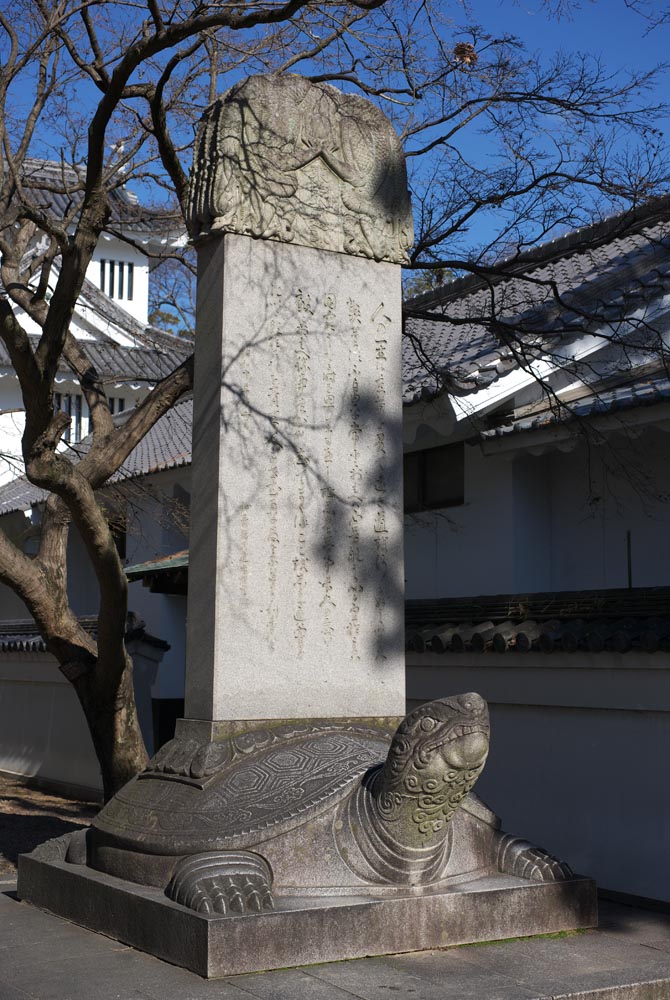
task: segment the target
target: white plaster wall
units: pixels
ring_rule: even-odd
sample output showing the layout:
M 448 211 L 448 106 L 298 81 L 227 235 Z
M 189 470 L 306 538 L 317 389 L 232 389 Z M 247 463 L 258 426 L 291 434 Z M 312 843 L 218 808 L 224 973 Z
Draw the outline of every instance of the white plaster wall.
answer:
M 12 541 L 25 551 L 29 551 L 31 547 L 30 542 L 30 536 L 32 529 L 30 513 L 25 514 L 19 510 L 8 515 L 3 516 L 0 520 L 0 528 L 8 537 Z M 29 617 L 29 612 L 20 598 L 7 586 L 0 583 L 0 620 L 23 619 Z
M 99 587 L 84 545 L 76 529 L 71 527 L 68 541 L 68 593 L 72 608 L 77 615 L 93 615 L 98 613 L 99 595 Z M 34 535 L 34 542 L 26 535 L 30 532 L 31 517 L 21 512 L 15 512 L 0 519 L 2 530 L 28 553 L 34 552 L 39 536 Z M 18 596 L 6 585 L 0 583 L 0 620 L 13 619 L 27 619 L 31 614 Z
M 0 771 L 57 782 L 86 791 L 99 792 L 102 786 L 99 767 L 84 714 L 73 687 L 60 672 L 56 662 L 48 653 L 0 653 Z M 138 716 L 148 751 L 153 754 L 153 740 L 150 690 L 162 652 L 139 641 L 128 647 L 134 663 L 133 675 Z
M 164 653 L 151 693 L 153 698 L 162 699 L 176 699 L 184 697 L 185 667 L 186 596 L 153 594 L 139 582 L 130 585 L 129 598 L 129 606 L 145 621 L 148 632 L 170 643 L 170 649 Z
M 18 380 L 12 372 L 0 377 L 0 486 L 22 474 L 24 470 L 22 455 L 21 441 L 25 423 L 25 413 Z M 109 396 L 115 398 L 123 397 L 126 409 L 130 409 L 137 405 L 147 394 L 149 388 L 133 386 L 124 380 L 116 383 L 107 383 L 106 388 Z M 80 385 L 74 378 L 59 374 L 55 381 L 55 391 L 64 395 L 69 394 L 82 395 Z M 86 406 L 82 401 L 81 438 L 89 434 L 90 424 Z M 67 442 L 60 442 L 59 451 L 66 451 L 68 447 Z
M 30 617 L 29 613 L 26 607 L 19 597 L 10 588 L 3 584 L 0 584 L 0 620 L 7 620 L 24 619 Z
M 146 482 L 152 491 L 144 490 L 128 523 L 128 530 L 126 563 L 132 565 L 177 552 L 188 548 L 188 535 L 183 533 L 181 519 L 176 521 L 173 506 L 173 494 L 177 486 L 187 493 L 190 489 L 190 468 L 183 468 L 149 477 Z M 147 631 L 169 643 L 171 648 L 165 652 L 152 691 L 153 698 L 184 698 L 184 686 L 186 618 L 186 597 L 153 593 L 139 581 L 129 584 L 129 609 L 139 615 L 146 623 Z
M 521 455 L 514 462 L 511 470 L 513 485 L 513 512 L 510 530 L 513 539 L 512 558 L 512 592 L 539 592 L 552 589 L 551 578 L 551 557 L 553 536 L 550 461 L 550 456 L 537 457 Z
M 100 772 L 84 716 L 73 688 L 60 673 L 55 661 L 47 654 L 16 654 L 0 654 L 0 770 L 21 775 L 67 783 L 85 790 L 102 790 Z
M 78 615 L 97 615 L 99 608 L 99 586 L 89 557 L 81 537 L 73 526 L 69 534 L 67 555 L 68 561 L 68 594 L 72 609 Z
M 121 299 L 115 298 L 115 302 L 142 323 L 146 324 L 148 317 L 148 287 L 149 275 L 148 258 L 137 249 L 104 232 L 99 241 L 90 264 L 87 270 L 86 276 L 96 287 L 100 287 L 100 259 L 128 262 L 132 262 L 134 266 L 133 275 L 133 301 L 128 301 L 125 297 Z
M 0 485 L 11 480 L 21 473 L 23 468 L 21 442 L 25 421 L 25 417 L 19 383 L 12 371 L 0 377 Z
M 632 586 L 668 586 L 670 559 L 670 436 L 650 428 L 641 437 L 629 442 L 620 437 L 605 445 L 589 448 L 584 445 L 569 454 L 554 453 L 551 462 L 552 541 L 551 550 L 551 590 L 628 587 L 627 530 L 631 531 L 631 566 Z
M 465 505 L 405 517 L 405 566 L 407 599 L 507 592 L 514 588 L 514 541 L 511 529 L 514 506 L 514 489 L 513 468 L 510 462 L 502 458 L 484 458 L 478 446 L 465 446 Z
M 567 861 L 576 872 L 594 877 L 603 888 L 670 902 L 670 798 L 667 793 L 666 763 L 670 734 L 670 654 L 552 654 L 458 655 L 409 654 L 406 687 L 410 704 L 471 690 L 479 691 L 489 702 L 491 717 L 491 752 L 475 790 L 501 817 L 505 831 L 524 837 Z
M 567 453 L 555 449 L 538 456 L 527 453 L 483 455 L 477 446 L 466 446 L 465 505 L 436 512 L 405 517 L 406 597 L 421 598 L 581 589 L 624 588 L 628 586 L 627 531 L 631 533 L 632 586 L 641 587 L 668 585 L 670 560 L 670 434 L 648 427 L 640 437 L 630 440 L 616 434 L 600 445 L 582 443 Z

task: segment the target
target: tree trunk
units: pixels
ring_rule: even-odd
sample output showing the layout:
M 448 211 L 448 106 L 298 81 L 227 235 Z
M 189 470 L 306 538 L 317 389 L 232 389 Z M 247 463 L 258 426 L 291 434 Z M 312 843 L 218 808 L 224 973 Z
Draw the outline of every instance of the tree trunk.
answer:
M 146 766 L 148 757 L 138 721 L 133 688 L 133 665 L 130 656 L 124 652 L 125 663 L 118 673 L 118 683 L 110 683 L 109 676 L 102 676 L 96 668 L 84 671 L 72 681 L 85 714 L 102 774 L 104 798 L 105 803 L 124 785 Z

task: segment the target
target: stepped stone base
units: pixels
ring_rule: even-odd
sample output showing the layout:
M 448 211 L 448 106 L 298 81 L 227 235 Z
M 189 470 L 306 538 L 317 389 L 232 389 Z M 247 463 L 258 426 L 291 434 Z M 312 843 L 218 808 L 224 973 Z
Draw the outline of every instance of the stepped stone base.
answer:
M 540 883 L 503 875 L 486 876 L 433 893 L 378 899 L 363 897 L 278 898 L 274 912 L 240 916 L 204 916 L 172 902 L 159 890 L 136 885 L 80 866 L 23 855 L 19 860 L 19 898 L 80 925 L 209 978 L 355 958 L 446 947 L 452 945 L 527 936 L 597 926 L 596 884 L 580 877 L 566 882 Z

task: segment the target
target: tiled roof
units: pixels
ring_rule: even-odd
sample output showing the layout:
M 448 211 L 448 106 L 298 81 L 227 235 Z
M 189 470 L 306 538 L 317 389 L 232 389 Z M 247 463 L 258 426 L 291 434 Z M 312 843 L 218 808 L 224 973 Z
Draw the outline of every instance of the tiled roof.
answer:
M 20 619 L 16 620 L 0 620 L 0 652 L 47 652 L 47 647 L 33 619 Z M 134 640 L 141 640 L 152 646 L 165 650 L 170 648 L 168 643 L 146 632 L 144 622 L 133 613 L 128 614 L 125 637 L 127 641 Z M 97 634 L 98 622 L 97 616 L 80 616 L 77 621 L 83 629 L 95 638 Z
M 601 315 L 621 316 L 622 308 L 632 309 L 635 305 L 670 292 L 670 230 L 665 220 L 670 220 L 670 195 L 642 213 L 632 230 L 621 236 L 622 217 L 575 233 L 524 254 L 505 264 L 511 275 L 496 284 L 496 298 L 504 303 L 504 318 L 532 328 L 540 350 L 557 337 L 576 337 L 584 322 L 572 311 L 560 313 L 547 286 L 528 285 L 515 273 L 521 270 L 535 279 L 555 281 L 562 295 L 575 307 L 595 303 Z M 518 365 L 510 349 L 500 345 L 484 315 L 488 292 L 479 278 L 466 278 L 414 299 L 407 304 L 406 336 L 403 351 L 404 400 L 407 404 L 443 388 L 453 392 L 470 392 L 491 382 Z M 168 373 L 192 351 L 193 343 L 148 329 L 134 332 L 147 348 L 122 348 L 110 342 L 85 345 L 104 378 L 147 378 L 151 382 Z M 192 398 L 185 398 L 163 417 L 138 445 L 113 481 L 190 464 L 191 456 Z M 670 394 L 670 382 L 664 374 L 590 396 L 570 405 L 569 414 L 584 417 L 664 401 Z M 25 508 L 42 499 L 44 494 L 21 479 L 0 488 L 0 514 Z M 483 433 L 490 436 L 539 427 L 558 419 L 560 414 L 550 411 L 517 420 Z M 426 355 L 443 371 L 440 384 L 419 364 L 412 338 L 419 338 Z M 429 308 L 440 313 L 445 321 L 415 318 L 412 314 Z M 105 300 L 102 306 L 113 310 L 119 308 L 91 285 L 90 294 Z M 536 335 L 539 328 L 545 331 L 544 341 Z M 0 343 L 0 365 L 6 358 Z
M 186 359 L 193 351 L 194 345 L 192 340 L 167 333 L 156 328 L 143 324 L 101 291 L 94 283 L 86 279 L 83 284 L 82 291 L 79 301 L 94 311 L 97 317 L 111 324 L 132 341 L 134 346 L 121 346 L 113 338 L 100 330 L 96 330 L 96 340 L 79 340 L 80 345 L 105 381 L 122 381 L 127 378 L 144 382 L 154 382 L 163 378 Z M 12 367 L 4 342 L 0 341 L 0 367 Z M 70 373 L 69 367 L 61 356 L 60 371 Z M 58 259 L 53 263 L 54 275 L 58 274 L 60 266 Z M 35 346 L 39 338 L 34 334 L 30 339 Z
M 132 581 L 140 579 L 150 574 L 155 574 L 177 570 L 188 569 L 189 563 L 189 549 L 184 549 L 179 552 L 156 558 L 143 563 L 127 566 L 125 570 L 127 578 Z
M 85 177 L 85 165 L 75 167 L 58 162 L 28 157 L 24 163 L 22 183 L 27 195 L 38 206 L 48 210 L 51 215 L 63 219 L 70 217 L 73 210 L 81 201 L 83 184 Z M 111 211 L 110 227 L 152 236 L 162 232 L 175 237 L 185 230 L 183 221 L 178 213 L 167 214 L 142 207 L 135 196 L 122 185 L 111 189 L 109 196 Z
M 512 651 L 527 653 L 531 650 L 542 652 L 601 652 L 605 650 L 622 653 L 636 650 L 645 652 L 670 651 L 670 587 L 659 588 L 502 595 L 432 600 L 411 600 L 406 602 L 406 648 L 416 653 L 501 653 Z
M 193 399 L 190 395 L 181 399 L 150 430 L 110 481 L 116 483 L 139 476 L 189 465 L 191 461 Z M 570 415 L 585 417 L 664 401 L 670 398 L 670 378 L 660 378 L 647 383 L 642 382 L 612 390 L 597 397 L 591 397 L 570 406 Z M 24 510 L 46 498 L 45 492 L 32 485 L 22 476 L 0 487 L 0 515 L 19 510 Z M 483 436 L 488 437 L 509 433 L 515 430 L 528 430 L 543 426 L 560 418 L 550 412 L 520 420 L 517 424 L 507 425 L 484 432 Z M 86 450 L 88 438 L 70 449 L 81 455 Z M 130 410 L 115 419 L 126 420 Z
M 644 379 L 606 391 L 598 392 L 572 402 L 564 407 L 557 401 L 552 403 L 552 407 L 540 413 L 522 417 L 481 432 L 479 437 L 486 439 L 505 436 L 514 433 L 539 430 L 557 423 L 578 420 L 625 411 L 634 408 L 652 405 L 670 400 L 670 376 L 660 375 L 654 378 Z
M 133 451 L 120 469 L 112 478 L 111 482 L 118 482 L 126 479 L 187 465 L 191 463 L 191 445 L 193 410 L 192 395 L 178 401 L 152 428 Z
M 93 309 L 98 317 L 109 322 L 143 346 L 156 350 L 162 350 L 187 355 L 193 351 L 193 341 L 186 337 L 179 337 L 154 327 L 143 324 L 97 287 L 93 282 L 85 278 L 80 299 L 85 305 Z M 100 332 L 99 337 L 114 343 L 113 339 Z M 59 267 L 58 261 L 55 261 L 53 266 L 56 273 Z
M 146 347 L 122 347 L 112 342 L 82 342 L 81 346 L 104 382 L 140 381 L 150 383 L 154 383 L 165 377 L 187 358 L 192 351 L 192 346 L 173 337 L 175 343 L 171 350 L 161 345 L 159 349 Z M 0 367 L 11 367 L 11 361 L 4 342 L 0 341 Z M 71 373 L 65 361 L 61 360 L 60 369 L 62 373 Z M 38 337 L 31 337 L 32 343 L 37 344 Z
M 48 493 L 29 482 L 25 476 L 19 476 L 0 487 L 0 515 L 7 514 L 17 511 L 26 510 L 32 506 L 46 500 Z
M 177 402 L 149 431 L 121 467 L 110 479 L 110 483 L 117 483 L 140 476 L 191 464 L 192 397 L 188 397 Z M 0 487 L 0 516 L 29 508 L 45 500 L 48 495 L 45 491 L 29 483 L 25 476 L 21 476 Z M 91 437 L 69 447 L 67 454 L 75 458 L 80 457 L 87 451 Z M 118 423 L 128 418 L 131 411 L 126 411 L 114 418 Z
M 188 591 L 189 559 L 189 550 L 186 549 L 176 553 L 154 559 L 144 563 L 126 567 L 126 576 L 130 582 L 139 581 L 153 593 L 159 593 L 186 596 Z
M 625 214 L 568 235 L 498 264 L 505 277 L 492 277 L 489 284 L 478 275 L 462 278 L 410 300 L 405 306 L 404 395 L 407 404 L 444 390 L 457 394 L 476 392 L 517 366 L 511 334 L 518 335 L 526 347 L 540 356 L 587 330 L 601 329 L 608 321 L 613 324 L 670 292 L 670 196 L 656 201 L 634 217 Z M 562 303 L 556 302 L 555 288 Z

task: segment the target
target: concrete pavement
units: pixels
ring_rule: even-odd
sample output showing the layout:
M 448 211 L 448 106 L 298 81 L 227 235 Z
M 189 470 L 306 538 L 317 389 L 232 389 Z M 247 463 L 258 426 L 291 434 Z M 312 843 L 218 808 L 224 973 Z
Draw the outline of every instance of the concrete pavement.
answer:
M 239 1000 L 453 1000 L 662 1000 L 670 1000 L 670 916 L 612 903 L 602 903 L 600 929 L 559 937 L 530 939 L 336 963 L 208 981 L 16 901 L 13 882 L 0 883 L 0 1000 Z

